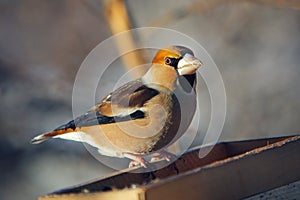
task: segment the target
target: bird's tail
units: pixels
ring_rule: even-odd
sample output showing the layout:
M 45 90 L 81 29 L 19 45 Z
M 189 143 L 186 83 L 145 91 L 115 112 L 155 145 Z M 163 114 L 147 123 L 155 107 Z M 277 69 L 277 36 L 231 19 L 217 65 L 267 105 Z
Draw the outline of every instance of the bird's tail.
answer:
M 31 141 L 32 144 L 38 144 L 43 142 L 51 138 L 49 137 L 44 136 L 47 134 L 42 134 L 40 135 L 39 135 L 33 138 Z
M 61 135 L 71 132 L 73 132 L 73 130 L 68 129 L 66 130 L 56 130 L 43 134 L 37 136 L 32 139 L 31 142 L 33 144 L 38 144 L 43 142 L 49 139 L 61 136 Z
M 74 132 L 76 130 L 76 126 L 75 125 L 74 120 L 73 120 L 68 123 L 61 126 L 50 132 L 43 134 L 37 136 L 32 139 L 31 142 L 33 144 L 38 144 L 43 142 L 49 139 L 57 137 L 61 137 L 63 135 L 67 133 Z

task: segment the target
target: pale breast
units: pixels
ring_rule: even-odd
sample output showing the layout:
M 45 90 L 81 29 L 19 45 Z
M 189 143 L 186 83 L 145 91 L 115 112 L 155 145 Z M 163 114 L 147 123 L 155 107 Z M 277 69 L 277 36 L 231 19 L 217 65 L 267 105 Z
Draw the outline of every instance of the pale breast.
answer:
M 172 105 L 170 96 L 164 93 L 160 93 L 160 94 L 154 97 L 151 101 L 146 103 L 145 118 L 141 119 L 137 119 L 129 121 L 125 121 L 116 123 L 106 124 L 80 128 L 80 131 L 82 131 L 89 135 L 93 139 L 94 145 L 96 144 L 101 153 L 105 155 L 122 157 L 122 152 L 125 152 L 142 154 L 150 152 L 155 145 L 162 137 L 165 132 L 166 132 L 170 125 L 170 121 L 171 109 Z

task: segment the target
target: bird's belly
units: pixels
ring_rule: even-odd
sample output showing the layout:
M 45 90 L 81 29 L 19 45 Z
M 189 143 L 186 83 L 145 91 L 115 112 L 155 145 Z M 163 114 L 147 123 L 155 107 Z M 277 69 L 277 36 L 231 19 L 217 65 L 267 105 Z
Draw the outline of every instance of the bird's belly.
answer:
M 145 154 L 152 150 L 152 149 L 162 136 L 169 125 L 167 119 L 166 121 L 167 115 L 162 114 L 158 115 L 154 113 L 152 117 L 148 117 L 143 119 L 139 119 L 128 121 L 116 123 L 98 125 L 86 127 L 81 127 L 80 131 L 84 132 L 89 138 L 86 142 L 99 149 L 99 151 L 101 154 L 109 156 L 122 157 L 124 152 L 140 154 Z

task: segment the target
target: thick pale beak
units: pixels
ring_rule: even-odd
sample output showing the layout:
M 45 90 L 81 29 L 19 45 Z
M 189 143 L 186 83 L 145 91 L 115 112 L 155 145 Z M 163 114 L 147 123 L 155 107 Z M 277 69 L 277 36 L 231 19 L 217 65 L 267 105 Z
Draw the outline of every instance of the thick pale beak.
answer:
M 181 75 L 186 75 L 195 73 L 198 68 L 202 65 L 202 62 L 198 59 L 192 55 L 187 53 L 188 54 L 185 54 L 183 58 L 179 61 L 177 66 L 177 70 L 180 76 Z

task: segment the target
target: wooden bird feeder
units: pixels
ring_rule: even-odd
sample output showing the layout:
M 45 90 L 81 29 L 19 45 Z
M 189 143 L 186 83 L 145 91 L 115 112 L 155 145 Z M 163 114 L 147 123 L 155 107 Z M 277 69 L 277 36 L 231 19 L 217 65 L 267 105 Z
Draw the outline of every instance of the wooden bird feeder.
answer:
M 195 148 L 185 153 L 175 163 L 178 171 L 174 170 L 173 164 L 151 173 L 132 173 L 135 169 L 128 169 L 111 174 L 103 178 L 79 185 L 57 191 L 38 198 L 42 200 L 54 199 L 61 200 L 68 200 L 107 199 L 112 200 L 116 199 L 145 200 L 170 199 L 174 200 L 179 199 L 239 199 L 247 197 L 279 187 L 300 180 L 300 135 L 295 136 L 228 142 L 222 142 L 214 146 L 210 153 L 205 158 L 199 159 L 198 155 L 200 149 L 204 150 L 210 146 Z

